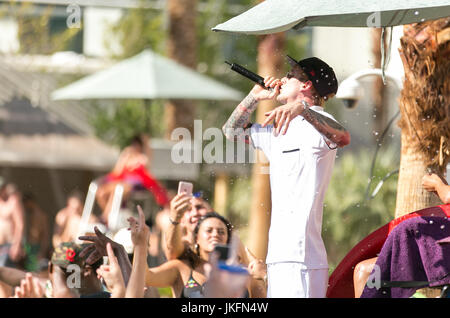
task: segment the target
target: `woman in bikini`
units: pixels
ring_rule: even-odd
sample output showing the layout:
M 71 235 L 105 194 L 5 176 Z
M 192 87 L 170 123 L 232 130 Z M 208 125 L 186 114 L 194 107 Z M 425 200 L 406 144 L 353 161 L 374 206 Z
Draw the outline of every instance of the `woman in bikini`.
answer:
M 199 221 L 194 231 L 194 247 L 192 248 L 179 259 L 169 261 L 157 267 L 152 268 L 148 268 L 146 261 L 149 230 L 145 225 L 142 225 L 143 217 L 140 212 L 140 220 L 138 222 L 132 218 L 129 219 L 132 233 L 132 239 L 135 246 L 134 254 L 133 269 L 127 289 L 126 297 L 142 297 L 145 286 L 162 287 L 171 287 L 174 297 L 178 298 L 203 297 L 203 286 L 207 279 L 205 272 L 205 265 L 209 264 L 210 256 L 213 251 L 215 246 L 219 244 L 228 244 L 231 238 L 232 226 L 225 218 L 215 212 L 210 212 L 203 216 Z M 249 296 L 257 296 L 252 294 L 252 290 L 249 290 Z

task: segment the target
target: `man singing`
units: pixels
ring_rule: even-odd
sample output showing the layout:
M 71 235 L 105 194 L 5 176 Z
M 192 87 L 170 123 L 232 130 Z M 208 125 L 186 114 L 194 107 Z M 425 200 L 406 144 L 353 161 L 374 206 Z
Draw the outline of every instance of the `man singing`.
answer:
M 334 70 L 320 59 L 315 57 L 297 61 L 288 56 L 287 59 L 291 66 L 290 72 L 280 80 L 272 77 L 266 77 L 264 82 L 269 91 L 256 84 L 248 95 L 237 107 L 223 127 L 223 132 L 228 139 L 241 139 L 264 152 L 270 163 L 270 178 L 272 203 L 271 224 L 269 232 L 267 262 L 268 297 L 276 298 L 285 297 L 313 298 L 325 297 L 328 283 L 328 265 L 326 251 L 321 235 L 324 196 L 332 174 L 337 148 L 350 144 L 350 134 L 327 113 L 323 109 L 324 102 L 335 95 L 338 85 Z M 273 99 L 284 104 L 265 114 L 267 118 L 262 125 L 249 123 L 250 116 L 255 110 L 259 101 Z M 273 119 L 275 125 L 268 125 Z

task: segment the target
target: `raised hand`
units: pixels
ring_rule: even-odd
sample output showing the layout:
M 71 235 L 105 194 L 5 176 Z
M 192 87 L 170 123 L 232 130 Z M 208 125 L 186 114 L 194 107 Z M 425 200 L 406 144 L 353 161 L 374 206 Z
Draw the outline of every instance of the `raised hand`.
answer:
M 247 253 L 249 260 L 248 270 L 250 274 L 254 279 L 263 280 L 265 279 L 267 273 L 266 268 L 266 264 L 260 259 L 259 259 L 246 247 L 245 249 Z
M 109 265 L 103 265 L 98 268 L 97 271 L 98 276 L 103 278 L 107 287 L 111 293 L 111 298 L 121 298 L 125 296 L 126 287 L 124 281 L 117 257 L 115 255 L 110 243 L 107 243 L 106 248 L 109 261 Z
M 150 235 L 150 231 L 148 227 L 145 223 L 145 216 L 143 212 L 141 207 L 139 205 L 137 206 L 139 217 L 139 222 L 133 217 L 128 218 L 128 223 L 129 221 L 130 226 L 129 230 L 131 230 L 131 238 L 133 243 L 135 247 L 138 246 L 143 246 L 146 248 L 148 247 Z
M 180 222 L 180 221 L 183 216 L 184 212 L 188 211 L 191 207 L 191 203 L 190 202 L 192 197 L 188 195 L 185 193 L 180 193 L 182 194 L 177 194 L 170 202 L 170 219 L 175 222 Z
M 44 295 L 44 289 L 41 285 L 38 278 L 33 277 L 31 273 L 26 273 L 26 274 L 25 278 L 21 280 L 20 286 L 15 287 L 15 293 L 13 297 L 14 298 L 42 298 Z
M 299 115 L 301 115 L 303 111 L 305 106 L 297 102 L 293 103 L 289 103 L 285 105 L 280 106 L 271 111 L 265 113 L 266 118 L 262 125 L 264 127 L 269 124 L 274 119 L 274 127 L 276 127 L 276 130 L 274 130 L 274 134 L 280 134 L 280 133 L 284 135 L 287 131 L 290 123 L 292 119 Z
M 257 101 L 263 100 L 272 99 L 279 95 L 280 89 L 280 88 L 282 84 L 281 80 L 278 79 L 270 76 L 268 76 L 264 78 L 264 82 L 265 86 L 272 89 L 271 91 L 263 88 L 259 85 L 255 85 L 251 91 L 251 93 Z
M 88 241 L 93 243 L 83 249 L 80 253 L 80 257 L 85 258 L 87 264 L 91 265 L 98 261 L 102 256 L 107 256 L 107 252 L 106 247 L 107 243 L 110 243 L 113 249 L 121 248 L 121 245 L 117 243 L 110 239 L 105 235 L 96 227 L 94 227 L 94 231 L 97 236 L 80 236 L 79 239 L 84 241 Z
M 443 183 L 443 181 L 438 175 L 433 173 L 433 174 L 425 174 L 422 180 L 422 186 L 423 186 L 425 190 L 435 192 L 438 186 L 438 185 Z

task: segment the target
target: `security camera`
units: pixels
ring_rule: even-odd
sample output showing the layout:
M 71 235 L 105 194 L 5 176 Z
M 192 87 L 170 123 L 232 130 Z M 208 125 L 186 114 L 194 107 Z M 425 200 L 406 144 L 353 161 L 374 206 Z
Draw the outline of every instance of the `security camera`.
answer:
M 342 100 L 345 106 L 350 109 L 356 107 L 359 100 L 362 98 L 363 94 L 362 88 L 359 82 L 354 79 L 348 78 L 340 83 L 336 96 L 337 98 Z
M 360 99 L 352 98 L 347 98 L 345 99 L 341 99 L 343 103 L 348 109 L 352 109 L 356 107 L 359 100 Z

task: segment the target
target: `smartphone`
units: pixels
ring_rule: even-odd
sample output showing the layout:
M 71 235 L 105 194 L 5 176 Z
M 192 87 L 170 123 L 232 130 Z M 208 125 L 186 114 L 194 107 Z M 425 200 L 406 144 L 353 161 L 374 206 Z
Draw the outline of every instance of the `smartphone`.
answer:
M 193 190 L 193 184 L 189 182 L 180 181 L 178 187 L 178 194 L 186 193 L 187 194 L 191 196 L 192 196 Z
M 214 251 L 215 252 L 219 254 L 219 256 L 218 261 L 222 261 L 225 262 L 229 257 L 230 249 L 228 245 L 221 245 L 219 244 L 215 246 Z

